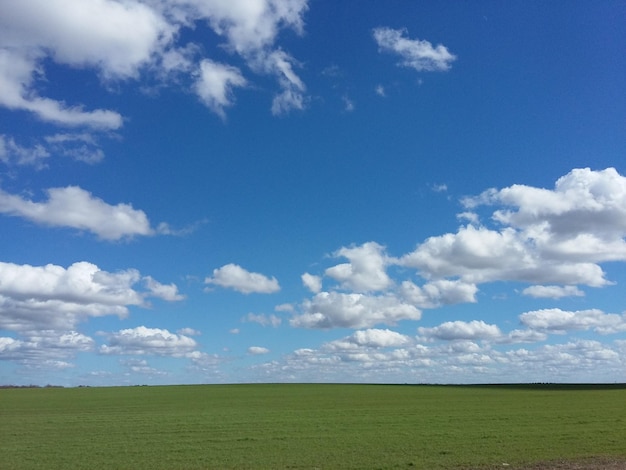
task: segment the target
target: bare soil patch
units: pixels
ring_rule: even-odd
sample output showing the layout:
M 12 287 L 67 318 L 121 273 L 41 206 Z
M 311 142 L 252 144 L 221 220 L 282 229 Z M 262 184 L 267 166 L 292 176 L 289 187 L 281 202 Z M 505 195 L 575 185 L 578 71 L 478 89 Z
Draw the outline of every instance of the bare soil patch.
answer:
M 503 466 L 500 468 L 508 468 L 516 470 L 626 470 L 626 458 L 606 457 L 595 457 L 590 458 L 571 460 L 560 460 L 545 462 L 541 462 L 534 464 L 521 467 Z

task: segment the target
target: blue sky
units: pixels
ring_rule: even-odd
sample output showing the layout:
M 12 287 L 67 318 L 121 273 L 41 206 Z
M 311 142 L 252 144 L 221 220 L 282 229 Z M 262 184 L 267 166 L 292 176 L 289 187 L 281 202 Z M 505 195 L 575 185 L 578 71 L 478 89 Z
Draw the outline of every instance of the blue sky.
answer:
M 392 2 L 288 0 L 125 0 L 0 0 L 0 384 L 102 385 L 281 381 L 437 383 L 626 381 L 626 119 L 625 2 Z

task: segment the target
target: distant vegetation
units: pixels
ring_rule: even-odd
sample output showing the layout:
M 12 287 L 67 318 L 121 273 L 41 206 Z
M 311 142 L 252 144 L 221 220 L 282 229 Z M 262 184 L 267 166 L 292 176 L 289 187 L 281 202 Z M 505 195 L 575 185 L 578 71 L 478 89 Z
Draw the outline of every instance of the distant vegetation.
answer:
M 154 469 L 251 468 L 270 469 L 411 468 L 434 469 L 469 468 L 514 468 L 542 461 L 587 459 L 597 457 L 626 460 L 626 385 L 551 385 L 445 386 L 306 384 L 264 384 L 256 385 L 157 386 L 145 387 L 0 389 L 0 469 L 74 469 Z
M 22 388 L 42 388 L 42 387 L 38 385 L 0 385 L 0 389 Z M 47 385 L 43 388 L 63 388 L 62 386 L 52 385 Z

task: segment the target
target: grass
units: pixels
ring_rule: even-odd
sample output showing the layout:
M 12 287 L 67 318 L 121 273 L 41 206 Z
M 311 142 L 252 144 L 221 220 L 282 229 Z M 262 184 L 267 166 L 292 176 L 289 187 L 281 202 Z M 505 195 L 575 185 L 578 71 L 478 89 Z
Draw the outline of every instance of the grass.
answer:
M 19 469 L 89 468 L 144 469 L 259 468 L 263 469 L 414 468 L 431 469 L 493 467 L 508 463 L 511 468 L 530 462 L 598 456 L 626 457 L 626 386 L 435 386 L 300 384 L 265 384 L 261 385 L 235 385 L 46 389 L 0 389 L 0 468 Z

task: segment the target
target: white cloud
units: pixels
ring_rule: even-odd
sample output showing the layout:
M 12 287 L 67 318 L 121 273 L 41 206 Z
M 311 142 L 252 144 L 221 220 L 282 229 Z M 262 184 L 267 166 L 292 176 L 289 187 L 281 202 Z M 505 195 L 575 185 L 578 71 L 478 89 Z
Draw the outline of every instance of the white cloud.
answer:
M 227 2 L 220 0 L 176 0 L 175 4 L 186 8 L 186 12 L 190 19 L 204 18 L 208 19 L 213 30 L 217 33 L 227 38 L 229 45 L 239 53 L 245 53 L 256 49 L 272 46 L 281 27 L 291 28 L 297 32 L 302 32 L 304 26 L 302 16 L 307 8 L 307 0 L 258 0 L 252 2 L 248 0 L 231 0 Z
M 259 68 L 277 76 L 281 87 L 282 91 L 274 97 L 271 110 L 274 115 L 284 114 L 294 109 L 301 110 L 305 108 L 305 98 L 304 94 L 306 87 L 299 77 L 295 73 L 293 69 L 296 64 L 295 60 L 282 50 L 274 51 L 269 54 L 261 54 L 256 58 Z
M 49 145 L 50 150 L 57 154 L 71 158 L 76 161 L 80 161 L 89 164 L 94 164 L 104 160 L 104 153 L 97 145 L 96 140 L 92 134 L 84 133 L 58 133 L 44 138 L 45 142 Z
M 495 339 L 502 336 L 500 329 L 495 325 L 487 324 L 483 321 L 474 320 L 469 322 L 459 321 L 446 322 L 436 327 L 430 328 L 426 328 L 422 327 L 418 328 L 419 334 L 425 338 L 430 339 L 438 339 L 450 341 L 453 340 L 468 340 L 491 339 Z
M 476 284 L 501 280 L 510 280 L 536 283 L 581 284 L 597 287 L 608 284 L 603 271 L 599 265 L 574 258 L 557 260 L 545 257 L 543 252 L 538 251 L 532 239 L 510 227 L 497 231 L 482 227 L 470 226 L 459 228 L 458 233 L 432 237 L 418 246 L 416 250 L 402 257 L 399 264 L 418 269 L 425 278 L 437 278 L 459 276 L 464 282 Z
M 412 342 L 408 336 L 386 329 L 369 329 L 365 330 L 360 330 L 345 338 L 324 344 L 324 349 L 331 350 L 346 350 L 365 347 L 366 348 L 394 348 L 404 346 Z
M 291 312 L 294 310 L 294 306 L 293 305 L 289 303 L 284 303 L 286 304 L 280 304 L 275 306 L 274 310 L 278 312 Z
M 21 146 L 15 142 L 13 138 L 4 135 L 0 135 L 0 161 L 8 165 L 31 165 L 38 169 L 45 167 L 47 159 L 50 157 L 50 153 L 41 143 L 29 148 Z
M 202 102 L 222 118 L 225 118 L 224 108 L 232 105 L 233 96 L 232 91 L 233 87 L 241 87 L 245 86 L 247 82 L 238 69 L 234 67 L 214 62 L 208 59 L 204 59 L 200 64 L 200 68 L 197 80 L 195 84 L 195 90 Z
M 313 293 L 319 293 L 322 288 L 322 280 L 320 276 L 313 275 L 308 273 L 304 273 L 301 277 L 303 285 Z
M 342 288 L 359 292 L 379 291 L 387 289 L 393 283 L 385 271 L 388 261 L 384 251 L 384 247 L 374 242 L 369 242 L 362 245 L 348 248 L 344 247 L 337 251 L 333 256 L 347 258 L 350 262 L 337 265 L 325 270 L 325 275 L 331 277 L 340 282 Z
M 305 86 L 293 70 L 296 60 L 275 45 L 279 31 L 290 28 L 299 34 L 303 32 L 303 16 L 308 7 L 306 0 L 261 0 L 252 2 L 245 0 L 175 0 L 171 2 L 131 0 L 24 0 L 16 4 L 8 0 L 0 1 L 0 104 L 8 108 L 30 111 L 43 120 L 66 126 L 84 126 L 103 130 L 120 128 L 124 121 L 119 113 L 106 109 L 84 110 L 82 105 L 69 105 L 62 101 L 39 96 L 36 91 L 37 79 L 45 77 L 44 62 L 49 59 L 64 66 L 96 69 L 106 81 L 139 78 L 141 73 L 147 71 L 162 80 L 171 79 L 181 72 L 190 73 L 194 68 L 195 57 L 201 49 L 197 44 L 175 45 L 182 27 L 194 27 L 198 21 L 207 22 L 214 31 L 225 39 L 227 50 L 240 56 L 255 73 L 275 75 L 281 90 L 274 99 L 271 112 L 278 114 L 305 107 Z M 244 86 L 245 81 L 237 69 L 205 59 L 197 67 L 201 71 L 196 90 L 203 101 L 214 111 L 223 116 L 225 107 L 232 103 L 231 87 Z
M 174 29 L 154 9 L 138 1 L 91 0 L 83 1 L 61 0 L 23 0 L 16 4 L 7 0 L 2 0 L 0 7 L 2 14 L 0 39 L 2 46 L 20 49 L 28 48 L 36 52 L 49 49 L 55 61 L 77 67 L 90 65 L 100 68 L 106 77 L 132 77 L 137 75 L 140 66 L 150 61 L 152 55 L 162 43 L 170 40 Z
M 461 303 L 472 303 L 476 302 L 475 296 L 478 290 L 476 284 L 466 283 L 460 280 L 452 280 L 440 279 L 426 284 L 421 287 L 410 281 L 403 281 L 399 290 L 401 296 L 407 301 L 420 308 L 435 308 L 440 306 Z
M 81 105 L 68 105 L 63 102 L 38 96 L 35 90 L 35 78 L 44 77 L 43 60 L 49 58 L 59 64 L 77 68 L 95 67 L 105 79 L 137 77 L 140 68 L 150 63 L 154 55 L 172 39 L 175 28 L 167 23 L 163 17 L 147 5 L 138 1 L 89 0 L 85 1 L 57 0 L 25 0 L 17 3 L 1 0 L 0 5 L 0 63 L 12 65 L 8 67 L 0 66 L 0 81 L 3 91 L 0 103 L 12 109 L 30 110 L 44 120 L 67 126 L 87 126 L 98 129 L 116 129 L 122 126 L 122 117 L 116 112 L 108 110 L 84 111 Z
M 189 336 L 200 336 L 201 332 L 198 330 L 192 328 L 186 327 L 184 328 L 180 329 L 176 332 L 180 335 Z
M 252 355 L 260 355 L 267 354 L 271 351 L 270 350 L 264 347 L 254 346 L 252 346 L 248 348 L 248 353 Z
M 278 327 L 282 323 L 282 319 L 273 314 L 268 316 L 263 314 L 258 314 L 248 313 L 244 319 L 244 321 L 250 322 L 257 323 L 263 326 L 271 326 L 275 328 Z
M 579 289 L 575 286 L 555 286 L 551 285 L 549 286 L 535 285 L 524 289 L 521 294 L 537 298 L 551 298 L 556 299 L 573 296 L 584 296 L 584 292 Z
M 95 343 L 93 339 L 75 331 L 60 332 L 48 330 L 29 333 L 23 340 L 6 337 L 0 337 L 0 360 L 11 360 L 29 368 L 43 368 L 62 369 L 74 366 L 66 361 L 72 358 L 79 352 L 85 352 L 93 350 Z
M 110 205 L 81 188 L 74 186 L 69 186 L 64 188 L 51 188 L 47 190 L 48 198 L 47 202 L 35 202 L 16 195 L 12 195 L 0 190 L 0 213 L 24 218 L 39 224 L 61 227 L 68 227 L 83 230 L 87 230 L 106 240 L 117 240 L 138 235 L 150 235 L 155 234 L 144 211 L 134 209 L 130 204 L 121 203 L 116 205 Z
M 497 209 L 493 215 L 494 220 L 520 230 L 537 245 L 539 252 L 545 257 L 557 260 L 564 259 L 583 262 L 622 261 L 626 259 L 626 177 L 622 176 L 613 168 L 597 171 L 586 168 L 573 170 L 556 181 L 554 190 L 531 187 L 523 185 L 515 185 L 499 190 L 491 189 L 474 198 L 467 198 L 463 201 L 468 208 L 486 204 L 502 204 L 513 209 Z
M 221 287 L 233 289 L 244 294 L 255 293 L 263 293 L 268 294 L 280 291 L 280 285 L 275 277 L 269 278 L 262 274 L 247 271 L 240 266 L 232 263 L 213 270 L 213 277 L 207 277 L 204 283 L 217 285 Z
M 435 47 L 428 41 L 408 38 L 406 29 L 395 29 L 384 27 L 380 27 L 373 30 L 373 36 L 381 51 L 395 53 L 401 57 L 400 65 L 407 67 L 413 68 L 418 71 L 446 71 L 451 67 L 450 63 L 456 60 L 456 56 L 450 53 L 446 47 L 440 44 Z
M 112 130 L 120 128 L 123 122 L 120 114 L 109 110 L 102 110 L 84 111 L 82 106 L 67 107 L 65 103 L 37 96 L 31 89 L 33 88 L 33 76 L 37 70 L 36 61 L 13 51 L 0 48 L 0 91 L 0 105 L 16 110 L 26 110 L 34 113 L 42 120 L 65 126 L 84 126 L 104 130 Z
M 147 288 L 150 292 L 153 297 L 159 298 L 168 301 L 177 301 L 182 300 L 186 297 L 178 293 L 178 288 L 174 283 L 168 284 L 163 284 L 155 280 L 150 276 L 146 276 L 144 279 Z
M 314 328 L 324 329 L 341 327 L 346 328 L 366 328 L 381 324 L 393 325 L 402 320 L 420 320 L 421 312 L 412 305 L 403 302 L 391 294 L 375 296 L 356 293 L 320 292 L 311 299 L 304 301 L 302 305 L 303 313 L 297 314 L 290 320 L 290 324 L 295 327 Z
M 96 265 L 86 262 L 74 263 L 66 269 L 58 265 L 34 266 L 0 262 L 0 329 L 21 332 L 30 332 L 46 330 L 63 331 L 72 330 L 81 319 L 107 315 L 127 316 L 129 306 L 146 306 L 146 298 L 153 296 L 152 292 L 138 291 L 133 288 L 142 278 L 139 272 L 133 269 L 112 273 L 101 270 Z
M 618 353 L 608 346 L 596 341 L 580 340 L 563 344 L 547 345 L 535 350 L 521 349 L 508 351 L 503 355 L 502 360 L 507 366 L 516 370 L 518 375 L 529 377 L 529 381 L 572 382 L 590 381 L 603 382 L 613 382 L 616 377 L 623 376 L 623 364 Z M 595 376 L 594 380 L 586 379 Z
M 382 97 L 385 97 L 386 95 L 386 91 L 383 85 L 377 85 L 375 89 L 375 93 L 378 95 Z
M 523 325 L 536 330 L 545 331 L 556 333 L 565 333 L 571 330 L 587 330 L 592 329 L 601 334 L 608 334 L 626 331 L 626 314 L 621 315 L 615 314 L 608 314 L 596 309 L 577 311 L 566 311 L 556 308 L 552 309 L 545 309 L 527 312 L 520 315 L 520 320 Z
M 303 82 L 294 72 L 295 60 L 284 50 L 274 47 L 279 31 L 284 28 L 288 28 L 300 34 L 304 28 L 303 16 L 308 7 L 306 0 L 261 0 L 253 2 L 242 0 L 234 0 L 227 2 L 219 0 L 178 0 L 178 5 L 184 6 L 187 16 L 187 22 L 199 19 L 207 19 L 212 29 L 219 35 L 225 38 L 229 49 L 241 56 L 252 70 L 258 73 L 272 75 L 277 78 L 281 91 L 274 97 L 271 110 L 274 115 L 282 114 L 294 109 L 303 109 L 306 101 L 304 94 L 306 88 Z
M 191 338 L 185 335 L 172 333 L 165 329 L 152 328 L 148 328 L 144 326 L 140 326 L 135 328 L 121 330 L 108 336 L 109 345 L 102 345 L 99 350 L 101 354 L 130 355 L 151 355 L 177 357 L 185 357 L 196 349 L 197 343 Z

